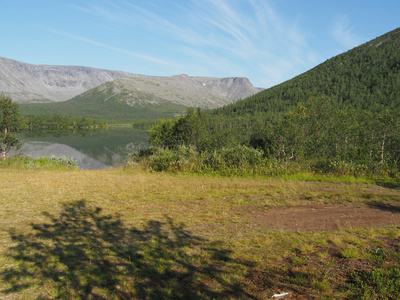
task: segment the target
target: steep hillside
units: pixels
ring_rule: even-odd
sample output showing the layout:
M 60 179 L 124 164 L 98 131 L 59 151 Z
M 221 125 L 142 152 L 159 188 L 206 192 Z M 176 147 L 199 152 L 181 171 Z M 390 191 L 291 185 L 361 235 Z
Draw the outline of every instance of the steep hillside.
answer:
M 107 70 L 78 66 L 65 66 L 37 65 L 29 64 L 5 58 L 0 57 L 0 92 L 10 95 L 14 101 L 22 103 L 31 102 L 55 102 L 67 100 L 107 81 L 123 78 L 132 77 L 137 75 L 125 72 Z
M 275 118 L 295 105 L 300 102 L 304 102 L 311 96 L 327 96 L 341 105 L 350 104 L 359 109 L 367 109 L 375 112 L 383 109 L 398 107 L 400 99 L 400 50 L 400 30 L 399 28 L 384 35 L 342 54 L 332 58 L 312 69 L 288 81 L 259 93 L 244 100 L 217 110 L 216 113 L 232 116 L 259 115 L 270 118 Z
M 123 102 L 111 100 L 104 101 L 104 94 L 101 92 L 91 92 L 85 96 L 84 100 L 82 101 L 81 95 L 70 100 L 56 103 L 46 103 L 20 104 L 22 114 L 27 115 L 60 115 L 72 117 L 85 117 L 111 121 L 118 122 L 142 122 L 153 121 L 162 118 L 171 118 L 178 114 L 182 113 L 186 111 L 186 107 L 159 99 L 153 103 L 139 104 L 131 106 Z
M 249 171 L 262 170 L 260 174 L 281 174 L 281 170 L 287 168 L 288 174 L 297 170 L 354 176 L 382 176 L 400 178 L 400 53 L 400 28 L 382 36 L 338 56 L 293 79 L 238 102 L 213 111 L 208 114 L 192 112 L 179 119 L 160 121 L 150 129 L 149 138 L 152 145 L 158 147 L 168 147 L 170 154 L 160 151 L 152 154 L 157 158 L 179 153 L 181 161 L 166 166 L 165 170 L 178 166 L 184 170 L 189 170 L 193 165 L 206 167 L 198 172 L 218 171 L 230 173 L 224 168 L 233 166 L 233 161 L 238 162 L 233 172 L 242 172 L 245 165 L 253 159 L 258 162 L 249 166 Z M 196 161 L 184 164 L 189 161 L 185 151 L 181 151 L 182 144 L 198 150 Z M 265 157 L 267 164 L 260 168 L 262 163 L 254 157 Z M 149 165 L 162 171 L 165 166 Z M 262 151 L 257 154 L 250 154 L 255 149 Z M 211 153 L 217 154 L 215 158 L 210 158 Z M 218 163 L 225 158 L 225 163 Z

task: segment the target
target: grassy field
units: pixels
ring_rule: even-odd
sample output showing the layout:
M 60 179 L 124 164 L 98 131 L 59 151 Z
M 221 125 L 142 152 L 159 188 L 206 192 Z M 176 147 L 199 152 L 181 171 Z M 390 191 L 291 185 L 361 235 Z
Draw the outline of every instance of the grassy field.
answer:
M 232 178 L 144 172 L 134 168 L 91 171 L 79 170 L 23 170 L 3 167 L 0 172 L 0 299 L 172 299 L 267 299 L 284 292 L 289 293 L 285 299 L 345 298 L 364 299 L 395 299 L 400 291 L 400 190 L 366 183 L 319 182 L 284 179 L 246 178 Z M 304 215 L 304 211 L 321 209 L 321 214 L 335 208 L 342 209 L 344 218 L 331 227 L 327 222 L 323 228 L 313 214 Z M 354 209 L 363 209 L 375 218 L 351 220 Z M 298 222 L 292 223 L 296 213 L 301 211 Z M 313 227 L 303 225 L 315 221 Z M 274 222 L 275 213 L 281 216 Z

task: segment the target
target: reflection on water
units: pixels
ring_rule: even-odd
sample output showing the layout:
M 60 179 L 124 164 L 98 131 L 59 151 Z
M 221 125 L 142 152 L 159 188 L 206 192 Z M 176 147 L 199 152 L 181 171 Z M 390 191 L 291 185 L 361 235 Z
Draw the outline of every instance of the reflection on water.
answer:
M 65 156 L 69 158 L 73 158 L 78 162 L 78 166 L 82 169 L 103 169 L 115 166 L 122 165 L 129 154 L 139 148 L 148 146 L 146 130 L 141 130 L 130 128 L 111 128 L 104 131 L 96 132 L 88 136 L 71 135 L 54 136 L 43 136 L 35 137 L 21 134 L 20 139 L 25 142 L 22 147 L 16 152 L 20 154 L 29 155 L 34 157 L 43 156 Z M 10 151 L 10 155 L 16 153 Z
M 78 151 L 71 147 L 66 145 L 56 143 L 44 142 L 33 141 L 24 143 L 22 147 L 16 153 L 22 153 L 33 157 L 46 156 L 50 157 L 53 156 L 65 156 L 69 158 L 72 157 L 77 161 L 79 168 L 84 169 L 102 169 L 111 168 L 111 166 L 108 166 L 97 160 L 83 153 Z M 13 152 L 9 154 L 14 154 Z

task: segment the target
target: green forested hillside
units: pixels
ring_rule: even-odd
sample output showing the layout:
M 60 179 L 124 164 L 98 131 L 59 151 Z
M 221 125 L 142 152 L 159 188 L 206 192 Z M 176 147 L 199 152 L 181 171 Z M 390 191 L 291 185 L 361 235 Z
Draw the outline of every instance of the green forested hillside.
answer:
M 131 106 L 124 102 L 119 100 L 118 96 L 110 97 L 113 95 L 105 95 L 100 91 L 93 89 L 66 101 L 54 103 L 20 104 L 21 112 L 25 115 L 60 115 L 72 117 L 85 117 L 117 122 L 134 122 L 153 121 L 159 118 L 168 118 L 172 117 L 178 112 L 184 112 L 186 107 L 182 105 L 178 105 L 161 99 L 155 104 L 147 103 L 139 104 Z
M 167 152 L 156 152 L 157 157 L 165 155 L 173 164 L 157 164 L 168 159 L 154 159 L 155 168 L 161 169 L 184 165 L 189 159 L 183 156 L 196 157 L 181 146 L 189 147 L 198 153 L 199 159 L 192 165 L 210 168 L 217 166 L 235 166 L 242 171 L 252 158 L 257 157 L 248 167 L 251 172 L 263 166 L 262 171 L 268 166 L 273 166 L 273 162 L 300 164 L 302 169 L 341 173 L 358 173 L 389 174 L 400 177 L 400 50 L 400 29 L 396 29 L 374 40 L 333 58 L 305 73 L 293 79 L 234 104 L 217 109 L 206 115 L 200 111 L 188 111 L 186 116 L 172 120 L 160 121 L 149 131 L 150 140 L 153 145 L 159 148 L 166 147 Z M 170 151 L 177 151 L 174 157 Z M 265 160 L 259 160 L 261 154 Z
M 399 105 L 400 95 L 400 27 L 384 35 L 342 54 L 332 58 L 312 69 L 290 80 L 234 104 L 228 105 L 223 108 L 215 110 L 215 113 L 233 117 L 251 115 L 261 115 L 271 119 L 275 119 L 284 112 L 301 102 L 305 102 L 310 97 L 328 96 L 342 107 L 349 104 L 358 109 L 363 109 L 375 112 L 385 109 L 395 108 Z

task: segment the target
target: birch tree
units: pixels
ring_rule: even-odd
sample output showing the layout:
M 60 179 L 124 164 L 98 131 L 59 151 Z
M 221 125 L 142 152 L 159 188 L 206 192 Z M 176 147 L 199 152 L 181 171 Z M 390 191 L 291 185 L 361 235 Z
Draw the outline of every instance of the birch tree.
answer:
M 20 125 L 21 121 L 19 106 L 17 103 L 13 103 L 10 97 L 4 95 L 0 95 L 0 137 L 1 153 L 1 157 L 4 158 L 11 147 L 19 145 L 19 140 L 15 134 L 12 134 L 17 131 Z

